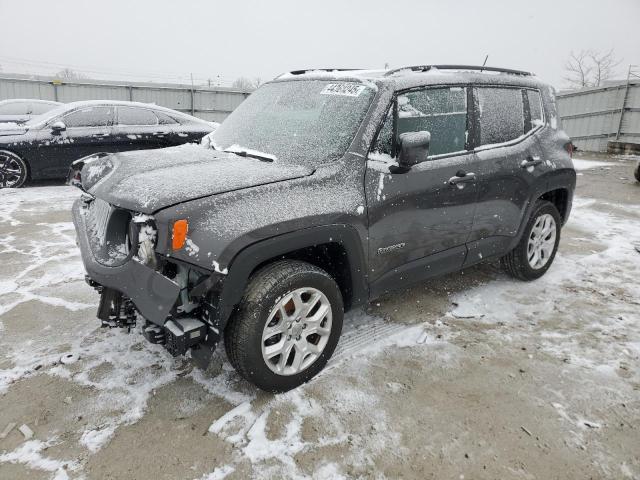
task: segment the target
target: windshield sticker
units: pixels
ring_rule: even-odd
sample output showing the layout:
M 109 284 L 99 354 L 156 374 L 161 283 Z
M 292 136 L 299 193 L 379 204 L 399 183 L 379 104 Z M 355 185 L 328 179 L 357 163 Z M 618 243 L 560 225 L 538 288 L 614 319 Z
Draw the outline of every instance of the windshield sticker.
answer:
M 365 90 L 366 86 L 348 82 L 342 83 L 332 83 L 327 85 L 319 94 L 326 95 L 336 95 L 352 97 L 357 97 Z

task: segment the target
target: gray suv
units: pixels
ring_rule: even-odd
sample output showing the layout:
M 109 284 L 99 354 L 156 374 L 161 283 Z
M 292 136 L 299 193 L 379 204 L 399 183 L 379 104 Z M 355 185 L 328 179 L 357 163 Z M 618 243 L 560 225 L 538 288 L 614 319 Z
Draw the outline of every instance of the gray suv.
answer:
M 237 108 L 202 145 L 187 145 L 160 150 L 117 153 L 86 160 L 81 175 L 84 193 L 72 209 L 88 282 L 101 293 L 98 315 L 104 326 L 132 328 L 139 316 L 145 320 L 141 331 L 151 342 L 163 344 L 174 356 L 190 352 L 197 364 L 206 368 L 218 343 L 223 339 L 229 361 L 245 379 L 270 392 L 286 391 L 308 381 L 324 367 L 340 339 L 344 312 L 395 290 L 499 257 L 506 272 L 521 280 L 533 280 L 543 275 L 552 263 L 559 243 L 561 227 L 569 217 L 576 177 L 570 154 L 570 140 L 560 128 L 553 89 L 527 72 L 483 67 L 441 65 L 408 67 L 385 71 L 294 70 L 262 86 Z

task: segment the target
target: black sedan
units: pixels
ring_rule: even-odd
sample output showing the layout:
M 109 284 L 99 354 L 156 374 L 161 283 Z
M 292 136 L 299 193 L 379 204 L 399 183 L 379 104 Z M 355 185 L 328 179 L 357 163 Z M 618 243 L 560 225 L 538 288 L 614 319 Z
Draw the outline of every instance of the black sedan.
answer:
M 63 104 L 59 102 L 33 99 L 9 99 L 0 101 L 0 124 L 5 123 L 15 123 L 19 124 L 24 123 L 34 117 L 45 113 Z
M 65 104 L 20 126 L 0 127 L 0 187 L 20 187 L 28 180 L 65 178 L 71 164 L 75 160 L 97 152 L 112 152 L 169 147 L 191 142 L 198 142 L 215 128 L 213 124 L 176 111 L 150 104 L 109 101 L 85 101 Z

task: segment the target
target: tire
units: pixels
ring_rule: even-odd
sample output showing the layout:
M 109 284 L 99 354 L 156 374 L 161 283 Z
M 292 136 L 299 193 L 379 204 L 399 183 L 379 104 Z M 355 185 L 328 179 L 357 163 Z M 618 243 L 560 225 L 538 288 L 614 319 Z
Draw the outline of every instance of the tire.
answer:
M 534 280 L 544 275 L 551 265 L 555 257 L 560 239 L 561 223 L 560 213 L 552 202 L 538 200 L 535 204 L 520 241 L 515 248 L 501 259 L 502 268 L 510 275 L 515 278 L 526 281 Z M 545 231 L 544 226 L 548 226 L 548 233 L 539 234 Z M 536 242 L 543 247 L 537 249 Z M 549 218 L 553 219 L 553 229 Z M 538 250 L 538 257 L 535 256 L 535 251 Z M 536 232 L 532 233 L 535 227 Z
M 0 188 L 19 188 L 25 185 L 28 178 L 28 167 L 25 161 L 13 152 L 2 150 L 0 150 Z
M 342 296 L 337 284 L 330 275 L 320 268 L 302 261 L 282 260 L 268 265 L 257 272 L 251 277 L 242 299 L 226 327 L 224 340 L 226 352 L 230 362 L 240 375 L 261 389 L 273 393 L 288 391 L 308 381 L 323 369 L 335 349 L 341 333 L 344 312 Z M 276 351 L 284 352 L 267 359 Z
M 636 166 L 635 171 L 634 169 L 634 174 L 636 181 L 640 182 L 640 161 Z

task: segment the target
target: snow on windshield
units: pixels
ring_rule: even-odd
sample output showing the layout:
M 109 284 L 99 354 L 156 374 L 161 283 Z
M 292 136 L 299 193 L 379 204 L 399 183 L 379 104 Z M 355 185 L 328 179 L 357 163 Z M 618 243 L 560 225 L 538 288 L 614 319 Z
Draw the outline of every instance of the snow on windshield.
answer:
M 256 91 L 235 110 L 216 131 L 213 136 L 217 148 L 224 149 L 237 145 L 243 148 L 265 153 L 287 162 L 315 165 L 340 158 L 351 143 L 375 93 L 372 87 L 354 82 L 311 80 L 276 82 L 265 85 Z

